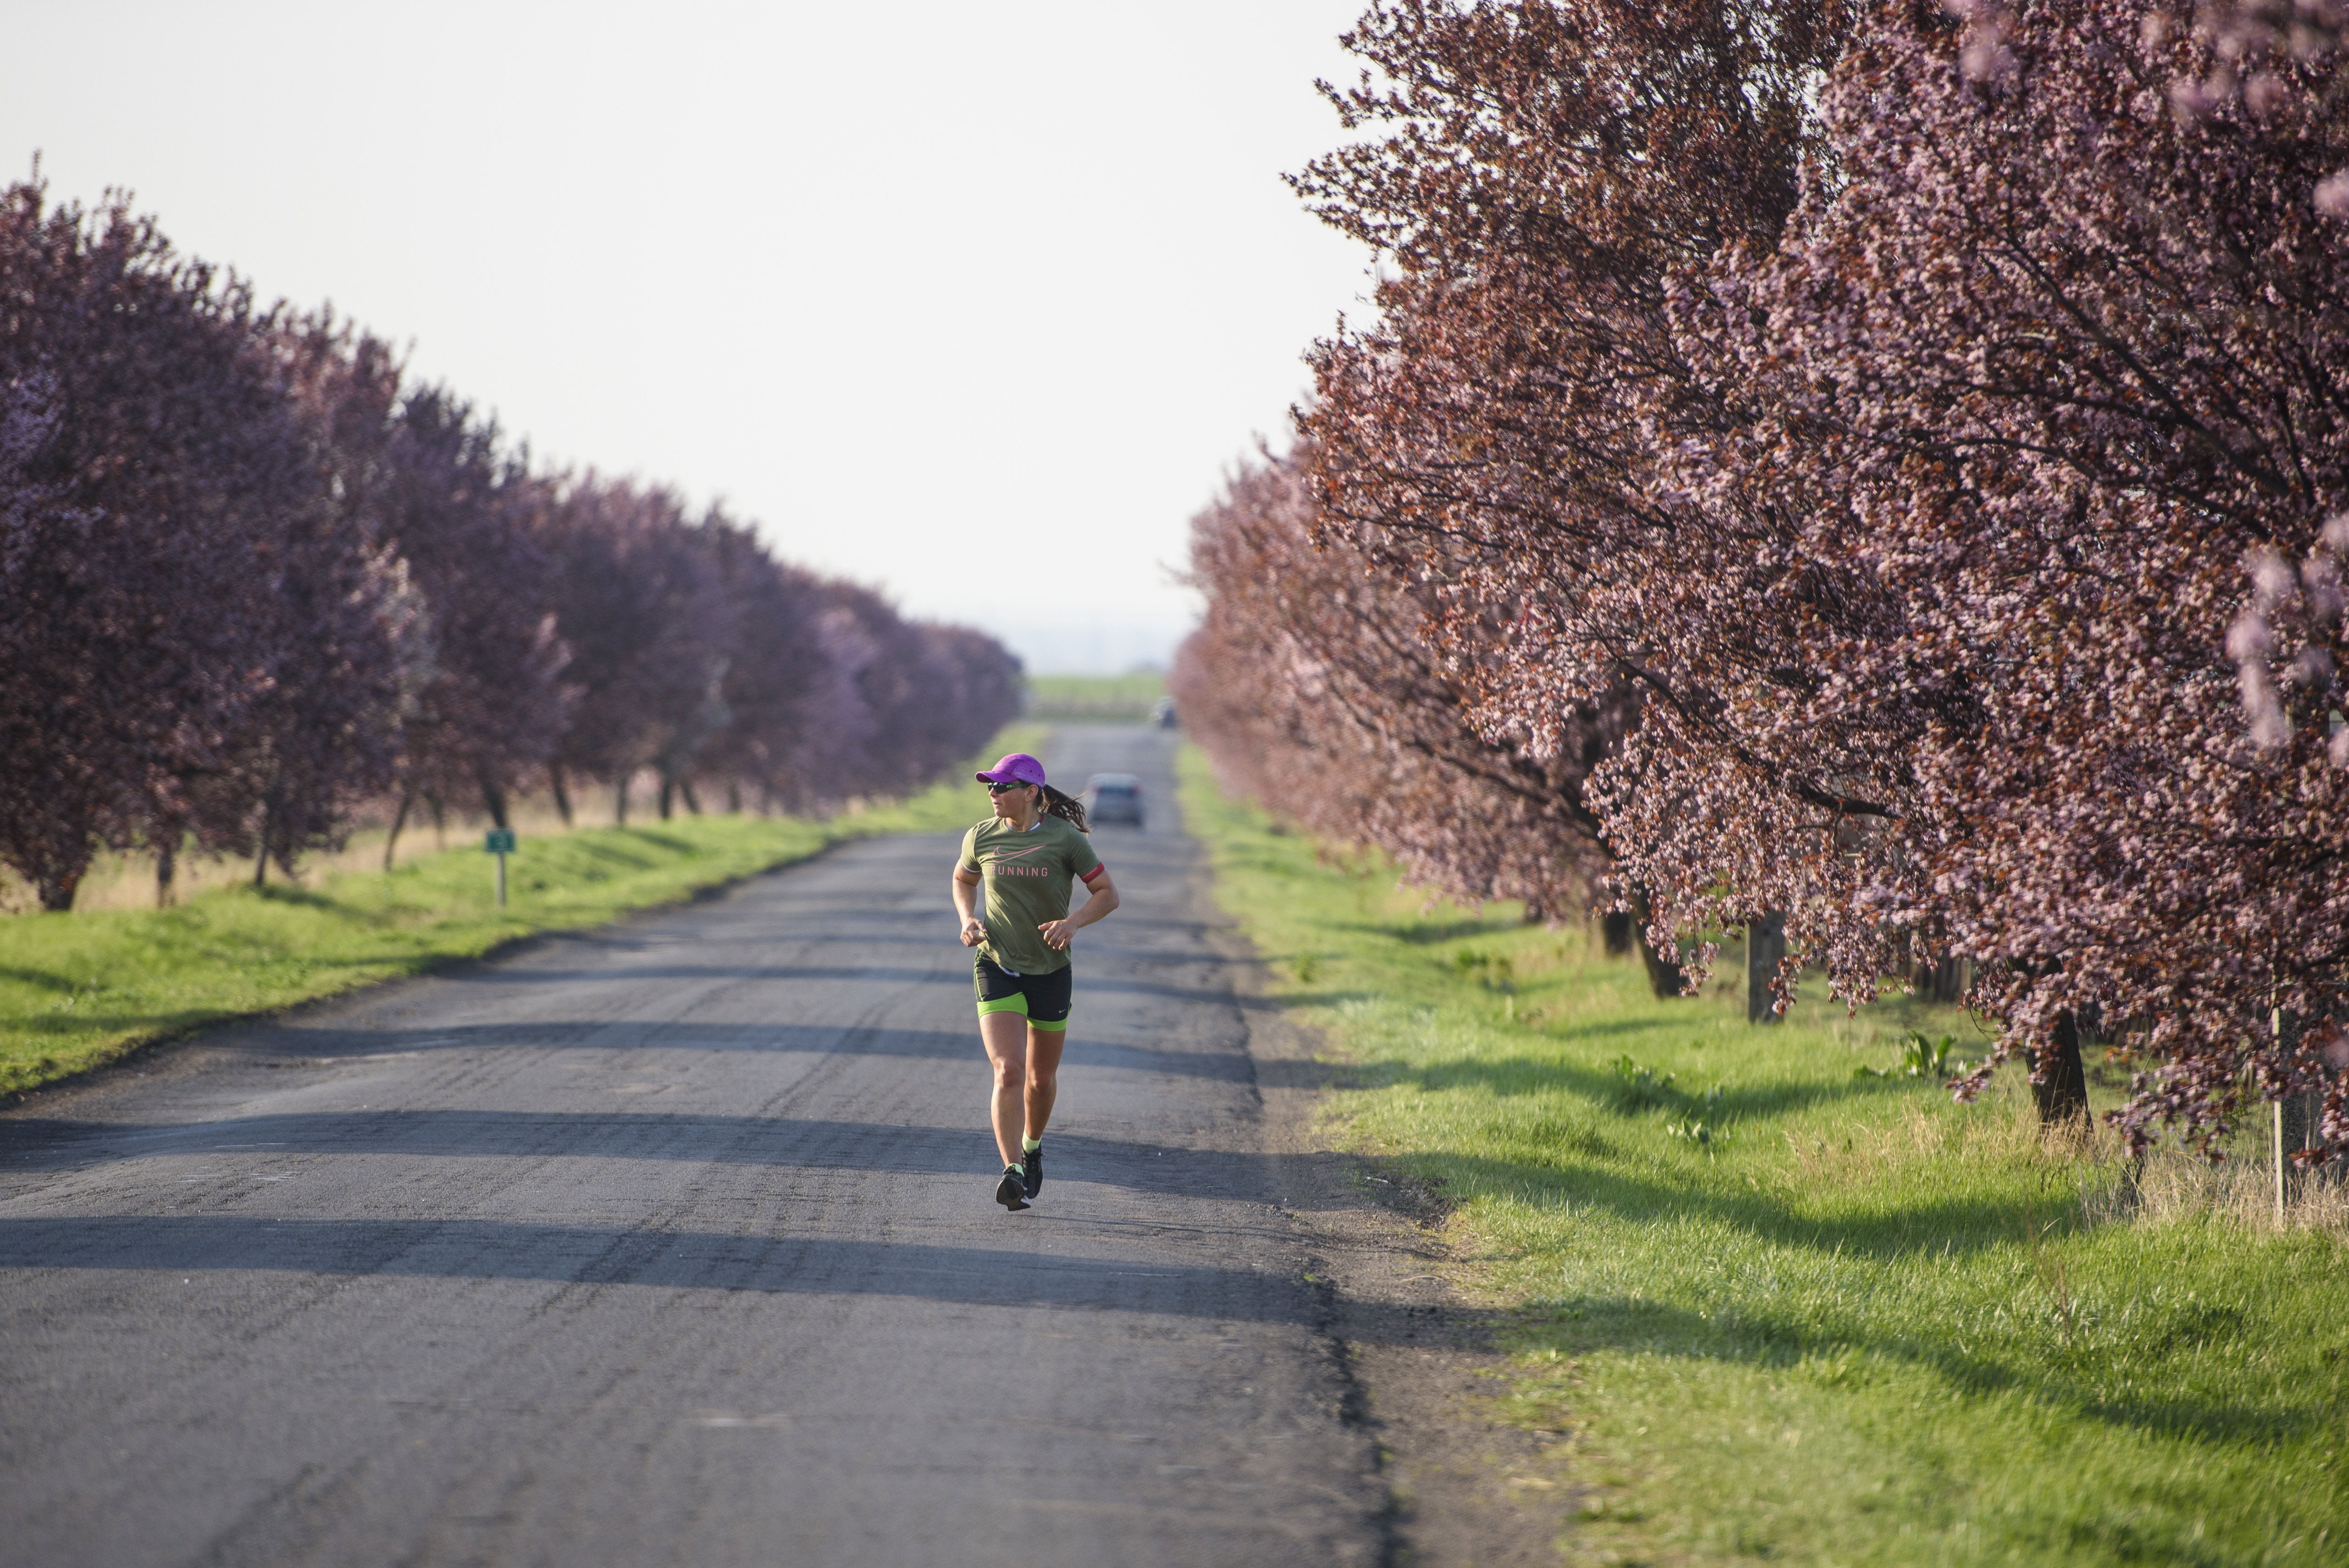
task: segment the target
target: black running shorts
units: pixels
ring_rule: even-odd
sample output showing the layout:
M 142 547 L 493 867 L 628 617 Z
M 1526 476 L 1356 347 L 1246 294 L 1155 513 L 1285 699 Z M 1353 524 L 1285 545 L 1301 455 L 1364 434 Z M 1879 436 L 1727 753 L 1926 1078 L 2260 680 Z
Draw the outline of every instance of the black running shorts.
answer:
M 1043 975 L 1012 975 L 982 954 L 975 960 L 974 978 L 978 1011 L 982 1016 L 998 1012 L 1013 1012 L 1026 1016 L 1031 1027 L 1053 1031 L 1065 1030 L 1072 1007 L 1073 965 L 1067 965 Z

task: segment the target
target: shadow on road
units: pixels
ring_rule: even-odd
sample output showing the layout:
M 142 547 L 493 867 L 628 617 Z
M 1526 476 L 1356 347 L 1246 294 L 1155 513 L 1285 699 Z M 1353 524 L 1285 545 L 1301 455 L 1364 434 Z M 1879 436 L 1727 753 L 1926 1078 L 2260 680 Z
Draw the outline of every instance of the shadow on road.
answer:
M 926 1174 L 992 1173 L 998 1158 L 978 1117 L 976 1092 L 973 1125 L 966 1130 L 850 1121 L 678 1113 L 387 1109 L 275 1114 L 176 1125 L 106 1123 L 30 1117 L 9 1124 L 10 1138 L 0 1149 L 0 1170 L 17 1172 L 88 1169 L 131 1161 L 239 1151 L 288 1158 L 378 1156 L 541 1160 L 553 1158 L 696 1162 L 723 1165 Z M 1050 1139 L 1055 1160 L 1081 1179 L 1184 1197 L 1268 1191 L 1268 1164 L 1262 1157 L 1219 1153 L 1204 1162 L 1185 1149 L 1056 1131 Z
M 181 1274 L 251 1271 L 347 1277 L 551 1281 L 572 1284 L 926 1300 L 961 1305 L 1174 1315 L 1198 1319 L 1324 1326 L 1335 1310 L 1326 1290 L 1306 1280 L 1251 1269 L 1128 1258 L 1039 1255 L 1035 1251 L 837 1239 L 461 1220 L 318 1220 L 205 1215 L 0 1219 L 0 1269 L 156 1271 Z M 1402 1342 L 1417 1338 L 1433 1321 L 1419 1309 L 1357 1306 L 1348 1312 L 1350 1336 Z M 1050 1226 L 1055 1218 L 1037 1212 L 988 1223 Z M 1228 1240 L 1249 1233 L 1247 1226 L 1217 1225 L 1216 1234 Z

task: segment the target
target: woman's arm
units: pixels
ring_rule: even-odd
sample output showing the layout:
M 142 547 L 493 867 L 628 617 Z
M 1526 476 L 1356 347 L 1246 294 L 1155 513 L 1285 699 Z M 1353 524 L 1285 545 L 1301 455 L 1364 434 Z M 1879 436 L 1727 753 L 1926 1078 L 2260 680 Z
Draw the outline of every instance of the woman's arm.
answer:
M 1091 897 L 1081 908 L 1064 919 L 1041 923 L 1039 928 L 1046 944 L 1055 949 L 1066 949 L 1075 930 L 1102 919 L 1119 907 L 1119 896 L 1108 872 L 1104 871 L 1092 882 Z
M 976 892 L 982 884 L 980 877 L 968 873 L 957 866 L 953 873 L 952 896 L 960 922 L 959 940 L 965 947 L 976 947 L 986 938 L 985 926 L 976 914 Z

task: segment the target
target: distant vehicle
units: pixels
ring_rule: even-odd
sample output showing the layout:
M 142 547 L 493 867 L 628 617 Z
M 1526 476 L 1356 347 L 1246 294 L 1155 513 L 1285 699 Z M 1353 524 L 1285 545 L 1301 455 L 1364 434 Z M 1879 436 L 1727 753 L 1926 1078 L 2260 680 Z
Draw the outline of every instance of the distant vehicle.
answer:
M 1171 729 L 1177 727 L 1175 701 L 1169 696 L 1161 696 L 1153 705 L 1150 716 L 1152 724 L 1159 728 Z
M 1143 793 L 1139 779 L 1127 774 L 1101 774 L 1089 779 L 1081 796 L 1090 822 L 1098 823 L 1119 821 L 1129 822 L 1139 829 L 1144 826 Z

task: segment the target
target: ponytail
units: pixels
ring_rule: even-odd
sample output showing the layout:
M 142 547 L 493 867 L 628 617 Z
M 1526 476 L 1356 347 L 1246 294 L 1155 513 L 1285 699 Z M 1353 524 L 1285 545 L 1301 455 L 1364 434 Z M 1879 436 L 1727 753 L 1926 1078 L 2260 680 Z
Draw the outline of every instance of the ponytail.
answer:
M 1040 787 L 1045 802 L 1044 810 L 1049 814 L 1061 818 L 1070 822 L 1081 833 L 1090 833 L 1084 807 L 1079 799 L 1063 793 L 1047 784 Z

